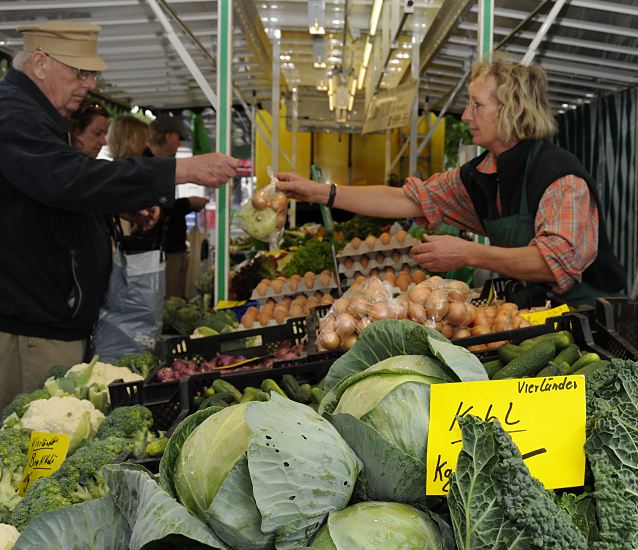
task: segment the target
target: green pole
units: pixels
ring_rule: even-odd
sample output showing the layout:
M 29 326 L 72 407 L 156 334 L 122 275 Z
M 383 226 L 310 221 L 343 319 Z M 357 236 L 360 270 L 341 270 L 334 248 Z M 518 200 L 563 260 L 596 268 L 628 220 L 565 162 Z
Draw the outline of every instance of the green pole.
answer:
M 217 67 L 217 92 L 218 100 L 216 138 L 216 150 L 227 155 L 231 155 L 230 134 L 232 95 L 232 0 L 217 1 L 218 20 Z M 215 303 L 228 298 L 229 255 L 230 203 L 232 180 L 228 180 L 227 184 L 216 190 L 216 216 L 214 282 L 215 294 Z
M 494 0 L 479 0 L 478 27 L 478 56 L 480 60 L 490 61 L 493 48 L 493 34 Z

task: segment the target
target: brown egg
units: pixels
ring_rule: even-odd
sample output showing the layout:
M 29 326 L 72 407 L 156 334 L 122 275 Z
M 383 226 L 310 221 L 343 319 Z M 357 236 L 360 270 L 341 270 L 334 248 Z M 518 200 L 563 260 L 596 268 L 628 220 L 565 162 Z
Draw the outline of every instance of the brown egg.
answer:
M 266 326 L 270 320 L 271 318 L 271 313 L 267 311 L 262 311 L 257 315 L 257 320 L 261 326 Z
M 250 306 L 246 311 L 245 313 L 252 313 L 255 318 L 259 310 L 254 306 Z
M 391 253 L 391 259 L 394 265 L 398 264 L 401 258 L 401 254 L 399 251 L 395 250 Z
M 302 277 L 302 276 L 298 274 L 295 274 L 290 277 L 291 280 L 296 280 L 297 282 L 301 281 Z
M 380 236 L 380 240 L 383 245 L 387 245 L 389 244 L 391 239 L 391 235 L 387 232 L 383 232 Z
M 298 287 L 298 280 L 291 277 L 288 281 L 287 285 L 289 290 L 292 292 L 296 292 Z
M 405 242 L 407 234 L 407 232 L 403 230 L 397 232 L 395 236 L 396 241 L 400 244 L 402 244 Z
M 365 255 L 364 255 L 359 258 L 359 262 L 362 268 L 366 268 L 368 266 L 369 262 L 369 257 Z
M 329 287 L 331 281 L 332 273 L 330 272 L 322 272 L 319 276 L 320 284 L 322 288 L 326 288 Z
M 419 283 L 423 282 L 426 278 L 426 274 L 422 271 L 418 269 L 415 269 L 412 273 L 412 281 L 418 284 Z
M 314 273 L 309 271 L 304 274 L 304 282 L 307 289 L 312 289 L 314 285 L 315 279 L 316 277 Z
M 353 265 L 354 265 L 354 261 L 351 257 L 347 257 L 344 261 L 344 267 L 347 269 L 352 269 Z
M 380 252 L 376 254 L 375 259 L 375 260 L 379 267 L 384 265 L 386 260 L 386 256 L 382 253 Z
M 372 277 L 376 277 L 378 276 L 380 272 L 379 269 L 375 268 L 373 268 L 370 272 L 370 276 Z
M 360 245 L 361 245 L 362 241 L 360 238 L 356 237 L 351 240 L 350 244 L 352 247 L 352 248 L 356 250 L 359 249 Z
M 287 312 L 285 311 L 279 310 L 281 311 L 275 311 L 273 318 L 274 319 L 276 324 L 282 324 L 287 316 Z
M 290 308 L 288 314 L 289 312 L 289 316 L 294 317 L 298 317 L 303 315 L 303 306 L 298 303 L 293 303 Z
M 399 276 L 396 281 L 396 285 L 403 293 L 407 290 L 410 283 L 410 281 L 409 277 L 401 277 Z
M 373 250 L 376 244 L 377 240 L 375 236 L 370 234 L 366 237 L 365 242 L 369 250 Z
M 386 272 L 384 278 L 384 282 L 386 282 L 392 287 L 396 286 L 396 278 L 393 272 Z
M 257 313 L 256 309 L 253 313 L 248 311 L 243 315 L 241 319 L 241 323 L 243 327 L 247 329 L 252 327 L 256 318 L 257 314 Z
M 269 298 L 262 307 L 261 310 L 263 311 L 267 311 L 270 313 L 272 313 L 276 304 L 275 300 L 273 298 Z
M 408 263 L 404 263 L 401 267 L 401 272 L 405 272 L 408 276 L 410 273 L 411 269 Z
M 306 301 L 306 306 L 309 310 L 310 309 L 317 307 L 320 303 L 319 299 L 317 297 L 313 296 Z
M 284 281 L 277 279 L 273 281 L 272 280 L 271 286 L 274 292 L 277 294 L 281 293 L 282 290 L 284 285 Z
M 266 292 L 269 287 L 262 282 L 260 283 L 259 283 L 255 289 L 256 293 L 260 296 L 265 296 Z

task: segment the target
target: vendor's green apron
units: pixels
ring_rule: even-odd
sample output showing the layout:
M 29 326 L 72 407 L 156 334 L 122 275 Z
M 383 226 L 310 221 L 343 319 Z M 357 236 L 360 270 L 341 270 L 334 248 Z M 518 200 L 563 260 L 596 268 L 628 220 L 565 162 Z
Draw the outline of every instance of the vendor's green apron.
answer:
M 519 214 L 497 218 L 487 218 L 483 220 L 483 225 L 492 245 L 511 248 L 528 246 L 530 242 L 535 236 L 534 217 L 529 211 L 528 207 L 527 188 L 528 173 L 532 167 L 542 145 L 542 142 L 537 142 L 529 153 L 526 163 L 520 201 Z M 614 295 L 615 293 L 598 289 L 583 281 L 581 284 L 574 284 L 570 290 L 560 296 L 561 300 L 574 305 L 587 304 L 594 305 L 596 297 Z

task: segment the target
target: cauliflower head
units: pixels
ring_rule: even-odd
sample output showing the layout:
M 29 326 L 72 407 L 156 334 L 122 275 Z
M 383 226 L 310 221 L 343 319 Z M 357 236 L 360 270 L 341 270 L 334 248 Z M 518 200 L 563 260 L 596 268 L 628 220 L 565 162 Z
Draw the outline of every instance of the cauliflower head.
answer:
M 0 523 L 0 550 L 11 550 L 16 542 L 20 535 L 19 531 L 12 525 L 3 523 Z

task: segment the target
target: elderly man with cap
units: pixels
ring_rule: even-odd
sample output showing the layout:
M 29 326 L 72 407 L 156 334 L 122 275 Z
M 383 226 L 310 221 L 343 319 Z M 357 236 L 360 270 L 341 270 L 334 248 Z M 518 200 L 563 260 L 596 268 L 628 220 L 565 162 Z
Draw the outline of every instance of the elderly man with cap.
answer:
M 97 52 L 98 26 L 80 22 L 50 21 L 25 25 L 17 30 L 23 35 L 23 50 L 17 54 L 5 78 L 0 84 L 0 213 L 0 377 L 0 407 L 6 405 L 17 392 L 34 390 L 52 364 L 75 364 L 84 358 L 90 336 L 106 291 L 111 259 L 111 246 L 105 216 L 124 211 L 136 211 L 154 205 L 171 205 L 175 195 L 174 184 L 192 182 L 216 188 L 235 174 L 236 160 L 216 152 L 187 159 L 161 158 L 135 158 L 110 162 L 87 157 L 69 144 L 66 117 L 77 109 L 89 92 L 95 88 L 98 74 L 107 68 Z

